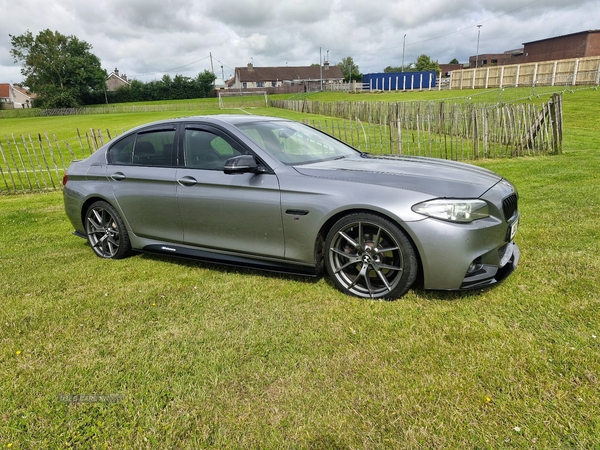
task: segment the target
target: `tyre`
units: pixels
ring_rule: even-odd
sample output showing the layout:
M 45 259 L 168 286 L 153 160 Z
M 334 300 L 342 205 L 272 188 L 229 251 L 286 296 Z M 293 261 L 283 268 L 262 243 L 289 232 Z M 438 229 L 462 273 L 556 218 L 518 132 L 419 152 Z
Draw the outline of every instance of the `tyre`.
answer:
M 85 228 L 88 240 L 92 249 L 99 257 L 111 259 L 120 259 L 129 256 L 132 252 L 129 237 L 125 225 L 116 210 L 108 203 L 104 201 L 97 201 L 90 206 L 85 215 Z
M 396 299 L 405 294 L 414 282 L 417 275 L 418 265 L 415 250 L 403 231 L 391 221 L 376 215 L 367 213 L 355 213 L 342 218 L 330 229 L 325 242 L 325 265 L 329 275 L 337 287 L 345 293 L 359 297 L 378 299 Z

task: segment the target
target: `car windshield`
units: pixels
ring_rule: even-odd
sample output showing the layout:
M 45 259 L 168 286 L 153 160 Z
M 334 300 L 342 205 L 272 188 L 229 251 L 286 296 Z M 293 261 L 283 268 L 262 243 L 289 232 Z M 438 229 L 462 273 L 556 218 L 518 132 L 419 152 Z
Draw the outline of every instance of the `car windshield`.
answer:
M 287 165 L 294 165 L 311 163 L 360 155 L 358 151 L 333 138 L 322 132 L 300 123 L 287 121 L 257 121 L 236 125 L 242 132 L 275 158 Z

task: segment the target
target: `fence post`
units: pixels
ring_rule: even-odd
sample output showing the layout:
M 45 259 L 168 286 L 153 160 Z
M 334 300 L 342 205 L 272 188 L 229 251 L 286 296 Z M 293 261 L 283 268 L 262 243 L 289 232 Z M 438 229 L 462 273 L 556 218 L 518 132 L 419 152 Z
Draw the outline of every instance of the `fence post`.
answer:
M 12 172 L 1 143 L 0 144 L 0 154 L 1 154 L 8 171 L 12 184 L 15 190 L 16 190 L 16 186 Z M 2 176 L 6 185 L 7 190 L 10 192 L 10 188 L 7 181 L 3 171 L 2 172 Z M 2 170 L 1 166 L 0 170 Z
M 25 177 L 28 183 L 30 190 L 34 190 L 30 179 L 29 176 L 26 165 L 24 161 L 18 144 L 15 137 L 14 133 L 13 132 L 12 137 L 12 138 L 15 150 L 18 156 L 25 175 Z M 25 192 L 25 186 L 23 186 L 24 190 Z
M 552 143 L 553 153 L 558 154 L 562 153 L 562 118 L 561 120 L 562 112 L 562 103 L 561 105 L 562 97 L 558 94 L 553 94 L 552 98 L 550 101 L 550 118 L 552 125 L 553 142 Z
M 572 85 L 575 86 L 576 84 L 577 77 L 578 71 L 579 62 L 579 58 L 578 57 L 575 61 L 574 68 Z
M 47 170 L 48 176 L 49 177 L 52 184 L 53 189 L 56 189 L 56 185 L 52 176 L 52 174 L 48 160 L 45 153 L 44 148 L 43 142 L 41 134 L 38 133 L 38 142 L 41 153 Z M 60 181 L 60 177 L 58 173 L 58 170 L 55 165 L 56 170 L 57 180 Z

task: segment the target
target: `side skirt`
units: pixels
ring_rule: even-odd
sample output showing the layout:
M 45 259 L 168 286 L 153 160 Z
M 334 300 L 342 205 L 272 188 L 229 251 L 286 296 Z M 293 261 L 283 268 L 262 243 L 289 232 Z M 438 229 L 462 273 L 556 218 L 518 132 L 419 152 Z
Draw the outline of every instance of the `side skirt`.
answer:
M 280 261 L 271 261 L 254 258 L 212 252 L 175 245 L 157 244 L 151 244 L 145 246 L 141 251 L 146 253 L 157 254 L 203 261 L 231 266 L 252 268 L 274 272 L 307 276 L 317 276 L 316 267 L 289 263 Z

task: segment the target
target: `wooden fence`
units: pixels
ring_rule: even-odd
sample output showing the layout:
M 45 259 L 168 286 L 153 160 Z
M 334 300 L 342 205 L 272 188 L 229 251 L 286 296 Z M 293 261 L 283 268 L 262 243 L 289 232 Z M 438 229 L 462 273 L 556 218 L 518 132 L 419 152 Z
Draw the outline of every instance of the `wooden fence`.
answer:
M 308 113 L 339 118 L 328 120 L 304 120 L 310 124 L 361 150 L 376 154 L 388 154 L 426 156 L 458 160 L 469 160 L 558 153 L 562 150 L 562 95 L 553 95 L 549 101 L 540 106 L 529 104 L 513 104 L 489 105 L 477 103 L 418 102 L 406 103 L 372 102 L 314 102 L 306 100 L 292 101 L 271 101 L 272 106 Z
M 370 102 L 342 102 L 332 103 L 301 100 L 271 101 L 271 105 L 296 111 L 329 116 L 329 119 L 304 119 L 305 123 L 324 131 L 360 150 L 375 154 L 388 154 L 426 156 L 457 160 L 474 160 L 484 158 L 500 158 L 561 152 L 562 137 L 562 96 L 554 95 L 551 100 L 541 106 L 522 104 L 487 105 L 480 103 L 420 102 L 404 103 Z M 113 137 L 109 130 L 91 129 L 84 133 L 77 130 L 76 137 L 69 142 L 59 142 L 56 137 L 47 133 L 34 135 L 6 136 L 0 142 L 0 194 L 34 192 L 60 189 L 64 173 L 71 161 L 89 156 Z
M 449 84 L 450 89 L 480 89 L 527 86 L 572 86 L 581 85 L 598 86 L 600 82 L 600 57 L 581 58 L 498 66 L 488 66 L 477 68 L 458 70 L 452 72 Z
M 71 161 L 86 158 L 111 139 L 111 134 L 109 130 L 104 131 L 92 129 L 83 134 L 77 129 L 76 143 L 64 142 L 61 146 L 55 135 L 50 136 L 46 133 L 34 135 L 5 136 L 4 141 L 0 141 L 0 178 L 2 178 L 0 186 L 0 194 L 15 193 L 28 193 L 61 189 L 63 175 Z
M 13 109 L 4 109 L 0 108 L 0 119 L 7 118 L 43 117 L 52 116 L 90 115 L 105 114 L 122 114 L 156 112 L 167 112 L 196 113 L 204 111 L 212 111 L 220 109 L 219 99 L 215 97 L 212 101 L 184 102 L 177 102 L 166 104 L 117 105 L 109 105 L 90 107 L 42 109 L 37 108 Z M 224 107 L 236 108 L 251 107 L 264 107 L 264 96 L 259 96 L 255 95 L 246 97 L 235 97 L 223 99 Z

